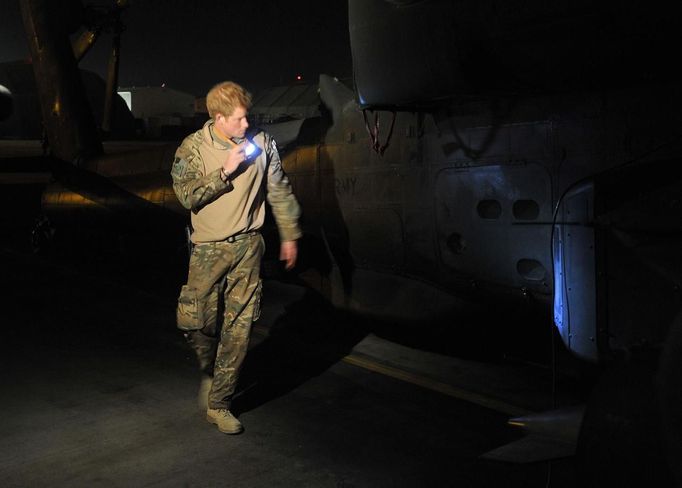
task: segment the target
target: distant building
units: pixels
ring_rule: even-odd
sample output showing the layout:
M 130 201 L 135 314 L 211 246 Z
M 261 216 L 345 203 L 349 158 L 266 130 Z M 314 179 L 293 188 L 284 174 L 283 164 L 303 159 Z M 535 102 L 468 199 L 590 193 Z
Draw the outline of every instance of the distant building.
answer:
M 118 93 L 126 103 L 136 119 L 142 120 L 146 137 L 169 139 L 181 137 L 203 123 L 197 118 L 205 119 L 205 115 L 197 114 L 195 107 L 196 99 L 194 95 L 163 86 L 159 87 L 120 87 Z

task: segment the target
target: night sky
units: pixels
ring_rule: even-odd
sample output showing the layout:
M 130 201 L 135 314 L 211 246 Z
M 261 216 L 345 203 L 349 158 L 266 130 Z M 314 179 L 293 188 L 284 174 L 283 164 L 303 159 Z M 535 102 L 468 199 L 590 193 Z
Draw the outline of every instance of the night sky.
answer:
M 305 81 L 316 81 L 320 72 L 343 78 L 352 75 L 346 0 L 328 0 L 317 2 L 306 0 L 253 0 L 242 2 L 207 0 L 134 0 L 122 17 L 126 28 L 122 38 L 119 86 L 158 86 L 162 84 L 200 96 L 219 80 L 235 80 L 254 92 L 266 87 L 293 82 L 299 73 Z M 2 11 L 0 18 L 0 62 L 29 58 L 18 0 L 0 0 Z M 104 75 L 112 36 L 104 33 L 81 63 L 81 67 Z M 101 1 L 84 3 L 94 5 L 110 5 Z

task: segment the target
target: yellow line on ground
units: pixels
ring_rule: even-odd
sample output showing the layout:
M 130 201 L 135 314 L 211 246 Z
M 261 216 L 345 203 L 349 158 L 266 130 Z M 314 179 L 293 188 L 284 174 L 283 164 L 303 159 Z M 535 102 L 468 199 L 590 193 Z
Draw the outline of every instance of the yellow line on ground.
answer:
M 352 353 L 342 358 L 343 362 L 377 373 L 437 392 L 464 401 L 515 417 L 530 415 L 532 411 L 483 395 L 469 391 L 411 372 L 395 367 L 384 364 L 363 355 Z M 260 335 L 268 336 L 268 327 L 253 325 L 253 331 Z
M 465 390 L 436 380 L 375 361 L 369 358 L 363 357 L 355 354 L 351 354 L 341 359 L 345 362 L 387 376 L 397 379 L 471 403 L 509 415 L 514 417 L 527 415 L 533 412 L 523 408 L 512 405 L 505 402 L 476 393 Z

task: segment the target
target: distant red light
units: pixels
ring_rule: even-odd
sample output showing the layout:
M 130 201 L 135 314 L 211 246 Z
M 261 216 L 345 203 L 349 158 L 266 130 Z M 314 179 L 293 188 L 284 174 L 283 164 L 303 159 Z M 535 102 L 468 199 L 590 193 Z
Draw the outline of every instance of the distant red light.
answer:
M 297 81 L 301 81 L 302 80 L 302 76 L 300 75 L 296 75 L 296 79 Z

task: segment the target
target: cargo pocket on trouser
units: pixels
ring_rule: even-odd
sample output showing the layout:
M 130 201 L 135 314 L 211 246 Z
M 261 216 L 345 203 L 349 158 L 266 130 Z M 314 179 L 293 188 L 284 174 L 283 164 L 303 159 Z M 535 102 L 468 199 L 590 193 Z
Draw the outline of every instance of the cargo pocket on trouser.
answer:
M 200 302 L 197 289 L 183 284 L 179 296 L 176 314 L 177 322 L 177 326 L 180 330 L 188 331 L 201 330 L 204 326 L 204 317 L 202 304 Z
M 262 280 L 259 280 L 257 287 L 254 294 L 254 304 L 253 311 L 252 322 L 254 322 L 260 318 L 261 310 L 262 288 Z

